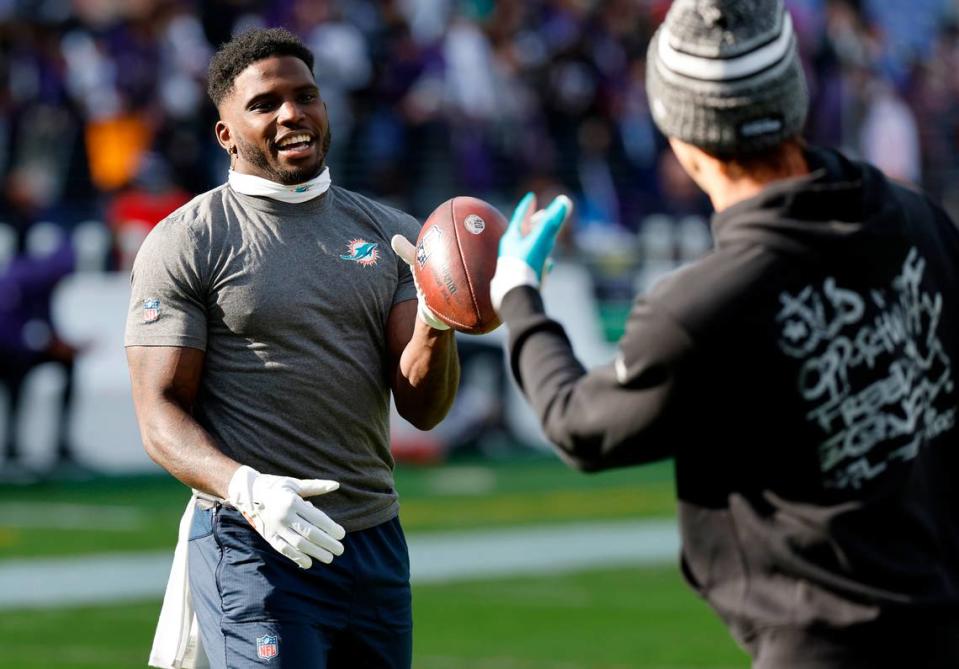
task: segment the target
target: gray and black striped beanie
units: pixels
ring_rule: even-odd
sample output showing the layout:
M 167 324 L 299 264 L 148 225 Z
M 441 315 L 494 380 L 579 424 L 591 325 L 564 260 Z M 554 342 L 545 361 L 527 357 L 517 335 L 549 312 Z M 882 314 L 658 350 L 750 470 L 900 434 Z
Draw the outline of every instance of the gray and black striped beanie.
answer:
M 808 95 L 791 20 L 781 0 L 675 0 L 664 21 L 651 40 L 648 52 L 646 87 L 654 121 L 663 133 L 722 157 L 747 154 L 771 148 L 801 132 L 807 113 Z

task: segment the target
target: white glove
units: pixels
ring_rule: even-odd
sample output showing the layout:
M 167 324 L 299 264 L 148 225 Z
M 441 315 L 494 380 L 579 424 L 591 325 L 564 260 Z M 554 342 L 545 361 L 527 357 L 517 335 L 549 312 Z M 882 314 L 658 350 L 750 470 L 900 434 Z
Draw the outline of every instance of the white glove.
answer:
M 328 564 L 345 549 L 339 541 L 345 537 L 345 530 L 304 498 L 338 490 L 339 484 L 334 481 L 314 479 L 298 479 L 290 477 L 261 474 L 248 466 L 241 466 L 232 477 L 228 489 L 228 500 L 275 549 L 304 569 L 311 567 L 313 557 Z
M 391 246 L 396 254 L 410 266 L 410 270 L 413 275 L 418 301 L 418 307 L 417 312 L 419 318 L 432 328 L 443 331 L 447 330 L 451 327 L 438 318 L 429 308 L 426 303 L 425 297 L 417 281 L 414 269 L 414 265 L 416 252 L 415 247 L 411 242 L 401 235 L 394 235 L 391 240 Z

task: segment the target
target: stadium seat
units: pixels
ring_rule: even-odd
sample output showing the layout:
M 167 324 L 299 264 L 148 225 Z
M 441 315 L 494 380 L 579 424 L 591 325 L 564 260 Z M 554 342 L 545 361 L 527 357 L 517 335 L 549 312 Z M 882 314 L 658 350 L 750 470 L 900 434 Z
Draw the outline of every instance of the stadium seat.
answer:
M 103 223 L 91 220 L 81 223 L 75 227 L 72 233 L 72 243 L 76 253 L 76 272 L 104 272 L 107 268 L 112 241 L 110 232 Z
M 685 217 L 678 222 L 676 232 L 680 263 L 692 261 L 704 255 L 712 246 L 711 234 L 707 223 L 702 217 L 693 215 Z
M 28 255 L 36 258 L 49 256 L 60 249 L 65 240 L 66 234 L 62 226 L 51 222 L 42 221 L 34 224 L 28 230 L 26 238 L 26 251 Z
M 653 214 L 643 219 L 638 233 L 641 256 L 643 260 L 648 262 L 671 261 L 675 259 L 676 246 L 675 241 L 675 233 L 676 225 L 672 217 L 664 214 Z
M 146 221 L 126 221 L 116 232 L 116 241 L 119 257 L 119 270 L 128 271 L 132 268 L 137 252 L 151 230 L 151 226 Z
M 0 223 L 0 270 L 6 267 L 16 252 L 16 233 L 13 227 L 5 223 Z
M 126 273 L 100 273 L 87 272 L 73 274 L 62 281 L 53 296 L 52 315 L 59 332 L 66 341 L 85 350 L 76 361 L 75 405 L 70 434 L 78 458 L 91 467 L 107 472 L 132 472 L 157 469 L 142 448 L 131 399 L 130 385 L 123 343 L 125 321 L 130 292 L 129 277 Z M 39 388 L 34 392 L 46 392 L 48 388 Z

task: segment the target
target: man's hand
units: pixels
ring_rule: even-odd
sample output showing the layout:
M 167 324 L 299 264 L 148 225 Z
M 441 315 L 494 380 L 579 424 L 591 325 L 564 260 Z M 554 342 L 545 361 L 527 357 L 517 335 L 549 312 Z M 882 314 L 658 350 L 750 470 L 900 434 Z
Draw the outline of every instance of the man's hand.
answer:
M 411 242 L 401 235 L 394 235 L 391 240 L 391 246 L 396 254 L 409 265 L 414 279 L 414 284 L 416 288 L 418 303 L 417 316 L 430 327 L 440 331 L 447 330 L 451 327 L 434 315 L 427 305 L 424 295 L 417 281 L 413 268 L 416 252 L 415 247 Z
M 560 229 L 571 213 L 573 205 L 566 195 L 558 195 L 549 206 L 536 212 L 536 197 L 530 192 L 520 202 L 514 211 L 506 231 L 500 241 L 496 271 L 490 285 L 490 291 L 493 307 L 498 311 L 507 292 L 517 286 L 528 285 L 538 288 L 541 284 L 544 270 Z M 529 230 L 524 234 L 525 226 Z
M 262 474 L 247 466 L 241 466 L 234 474 L 229 484 L 228 499 L 246 518 L 251 525 L 278 551 L 304 569 L 310 568 L 313 557 L 328 564 L 345 549 L 339 541 L 345 537 L 345 530 L 304 498 L 334 491 L 340 486 L 336 481 L 295 478 Z

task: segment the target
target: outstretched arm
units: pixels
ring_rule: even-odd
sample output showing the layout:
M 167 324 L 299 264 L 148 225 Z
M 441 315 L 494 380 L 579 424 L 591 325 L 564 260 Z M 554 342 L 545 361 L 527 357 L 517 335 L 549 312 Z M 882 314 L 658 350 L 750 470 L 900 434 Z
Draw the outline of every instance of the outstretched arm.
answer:
M 510 289 L 500 307 L 500 313 L 509 330 L 508 346 L 512 372 L 539 419 L 547 436 L 567 462 L 580 469 L 591 471 L 648 462 L 670 456 L 677 443 L 681 443 L 689 422 L 679 412 L 681 389 L 680 379 L 691 342 L 685 332 L 663 312 L 645 301 L 639 301 L 634 307 L 614 362 L 587 371 L 578 360 L 562 326 L 546 315 L 539 292 L 530 285 Z
M 562 195 L 542 211 L 536 211 L 536 199 L 529 194 L 518 205 L 500 245 L 497 269 L 491 285 L 492 302 L 509 330 L 508 347 L 512 372 L 539 419 L 547 436 L 568 463 L 588 471 L 651 461 L 668 455 L 676 436 L 675 414 L 676 379 L 689 342 L 684 332 L 662 312 L 641 301 L 634 308 L 615 363 L 587 371 L 576 358 L 562 325 L 546 316 L 539 290 L 547 260 L 559 229 L 570 213 L 571 203 Z

